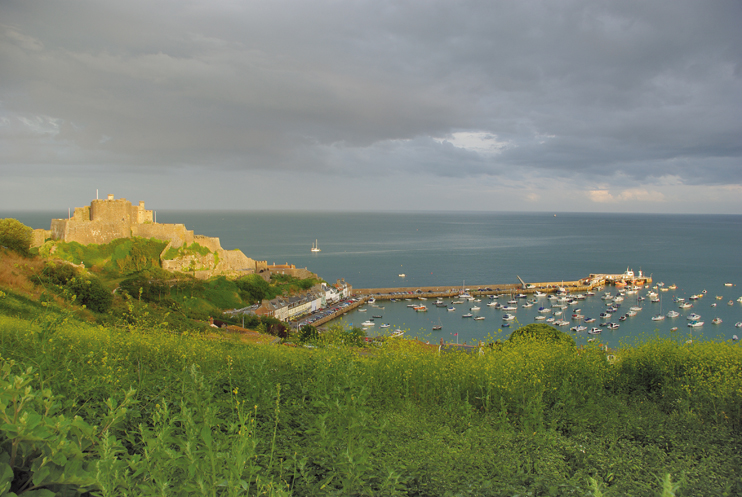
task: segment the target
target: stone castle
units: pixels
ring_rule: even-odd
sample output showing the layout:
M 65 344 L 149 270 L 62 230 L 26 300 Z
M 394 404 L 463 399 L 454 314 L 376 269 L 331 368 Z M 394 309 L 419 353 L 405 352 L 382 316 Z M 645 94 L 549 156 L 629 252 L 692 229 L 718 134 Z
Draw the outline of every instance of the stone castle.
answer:
M 261 274 L 267 278 L 274 272 L 286 273 L 302 278 L 308 277 L 313 274 L 305 269 L 296 269 L 293 265 L 269 266 L 266 261 L 256 261 L 244 255 L 239 249 L 225 250 L 221 247 L 219 238 L 196 235 L 182 224 L 161 224 L 155 222 L 152 210 L 146 210 L 144 200 L 135 205 L 123 198 L 115 199 L 113 194 L 109 194 L 106 200 L 92 200 L 90 206 L 76 207 L 73 214 L 67 219 L 52 219 L 50 230 L 34 230 L 33 246 L 42 246 L 48 238 L 55 241 L 76 242 L 83 244 L 106 244 L 116 239 L 133 237 L 152 238 L 168 242 L 160 257 L 162 268 L 171 271 L 187 272 L 203 279 L 218 275 L 238 276 L 253 273 Z M 211 253 L 206 255 L 185 252 L 173 259 L 164 259 L 164 255 L 172 248 L 186 248 L 194 243 L 209 249 Z

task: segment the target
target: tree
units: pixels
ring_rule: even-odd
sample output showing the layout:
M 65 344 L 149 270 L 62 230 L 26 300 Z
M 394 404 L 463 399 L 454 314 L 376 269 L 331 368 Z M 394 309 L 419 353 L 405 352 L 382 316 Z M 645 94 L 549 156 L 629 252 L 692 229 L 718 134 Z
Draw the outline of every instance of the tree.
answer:
M 575 346 L 574 339 L 569 335 L 555 328 L 545 324 L 535 323 L 518 328 L 510 335 L 509 340 L 514 341 L 524 339 L 534 339 L 540 341 L 551 342 L 557 344 L 561 344 Z
M 29 249 L 32 243 L 33 229 L 12 218 L 0 219 L 0 245 L 24 255 L 28 254 Z

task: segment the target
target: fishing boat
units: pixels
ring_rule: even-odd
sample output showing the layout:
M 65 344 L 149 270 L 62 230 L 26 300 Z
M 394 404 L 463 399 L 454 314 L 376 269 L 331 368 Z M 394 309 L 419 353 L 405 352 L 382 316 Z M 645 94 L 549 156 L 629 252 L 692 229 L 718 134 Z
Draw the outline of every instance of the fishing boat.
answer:
M 321 250 L 318 246 L 318 244 L 317 239 L 316 239 L 314 244 L 312 245 L 311 252 L 320 252 Z

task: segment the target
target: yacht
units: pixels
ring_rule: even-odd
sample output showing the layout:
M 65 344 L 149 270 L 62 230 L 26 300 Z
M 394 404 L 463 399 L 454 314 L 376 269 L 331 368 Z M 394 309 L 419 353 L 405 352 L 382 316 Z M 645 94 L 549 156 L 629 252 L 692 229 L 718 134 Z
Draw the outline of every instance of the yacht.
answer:
M 322 250 L 318 247 L 318 243 L 317 240 L 315 240 L 315 244 L 312 245 L 311 252 L 319 252 Z

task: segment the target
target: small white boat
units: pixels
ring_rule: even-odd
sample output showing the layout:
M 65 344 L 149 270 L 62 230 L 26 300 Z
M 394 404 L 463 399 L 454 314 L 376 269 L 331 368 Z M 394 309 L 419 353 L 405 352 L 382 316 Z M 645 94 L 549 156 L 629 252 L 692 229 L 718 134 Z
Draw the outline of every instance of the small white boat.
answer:
M 315 244 L 312 245 L 311 252 L 319 252 L 322 250 L 318 247 L 318 243 L 317 240 L 315 240 Z
M 546 316 L 542 315 L 536 315 L 534 319 L 537 321 L 544 320 L 546 320 Z
M 428 310 L 426 306 L 424 305 L 419 305 L 421 306 L 417 306 L 413 309 L 418 312 L 425 312 Z
M 701 319 L 701 315 L 695 313 L 691 313 L 687 318 L 687 320 L 693 321 L 697 321 Z
M 390 324 L 384 324 L 380 325 L 380 328 L 389 328 L 390 326 Z
M 699 327 L 703 326 L 704 322 L 702 321 L 692 321 L 688 323 L 688 327 Z
M 470 308 L 470 311 L 479 311 L 480 309 L 480 307 L 476 306 L 474 306 Z
M 612 330 L 618 329 L 620 325 L 617 323 L 615 323 L 611 322 L 606 325 L 607 327 L 608 328 Z
M 742 328 L 742 322 L 737 322 L 736 324 L 735 322 L 735 327 Z
M 475 320 L 480 320 L 480 321 L 485 319 L 485 317 L 483 316 L 478 316 L 473 318 Z
M 685 309 L 693 307 L 692 306 L 692 304 L 683 302 L 679 306 L 679 308 Z
M 736 341 L 740 339 L 738 337 L 737 335 L 733 335 L 732 338 L 732 340 Z
M 405 332 L 400 329 L 396 329 L 392 334 L 391 337 L 401 337 L 404 333 Z
M 671 311 L 667 313 L 667 317 L 670 318 L 674 318 L 679 316 L 680 314 L 679 312 L 672 310 Z
M 452 306 L 450 307 L 448 307 L 447 310 L 448 312 L 452 312 L 456 310 L 456 308 Z
M 654 316 L 651 319 L 654 321 L 663 321 L 665 318 L 665 316 L 661 314 Z
M 406 277 L 405 273 L 400 273 L 398 276 L 401 278 L 405 278 Z
M 473 314 L 469 313 L 465 314 L 464 315 L 463 313 L 462 318 L 469 318 L 473 317 Z
M 593 327 L 588 332 L 588 334 L 599 334 L 603 331 L 602 330 L 601 328 Z
M 580 325 L 578 326 L 577 326 L 570 328 L 570 331 L 577 332 L 582 332 L 587 330 L 587 327 L 585 326 Z
M 366 326 L 368 327 L 373 326 L 376 324 L 372 321 L 370 320 L 368 320 L 364 322 L 363 321 L 362 326 Z
M 732 287 L 733 285 L 733 283 L 728 283 L 730 282 L 726 283 L 723 285 L 727 287 Z
M 507 313 L 503 315 L 502 318 L 505 321 L 511 321 L 515 319 L 516 317 L 515 315 L 509 314 L 508 315 Z
M 717 317 L 712 320 L 712 324 L 720 324 L 722 323 L 722 319 Z

